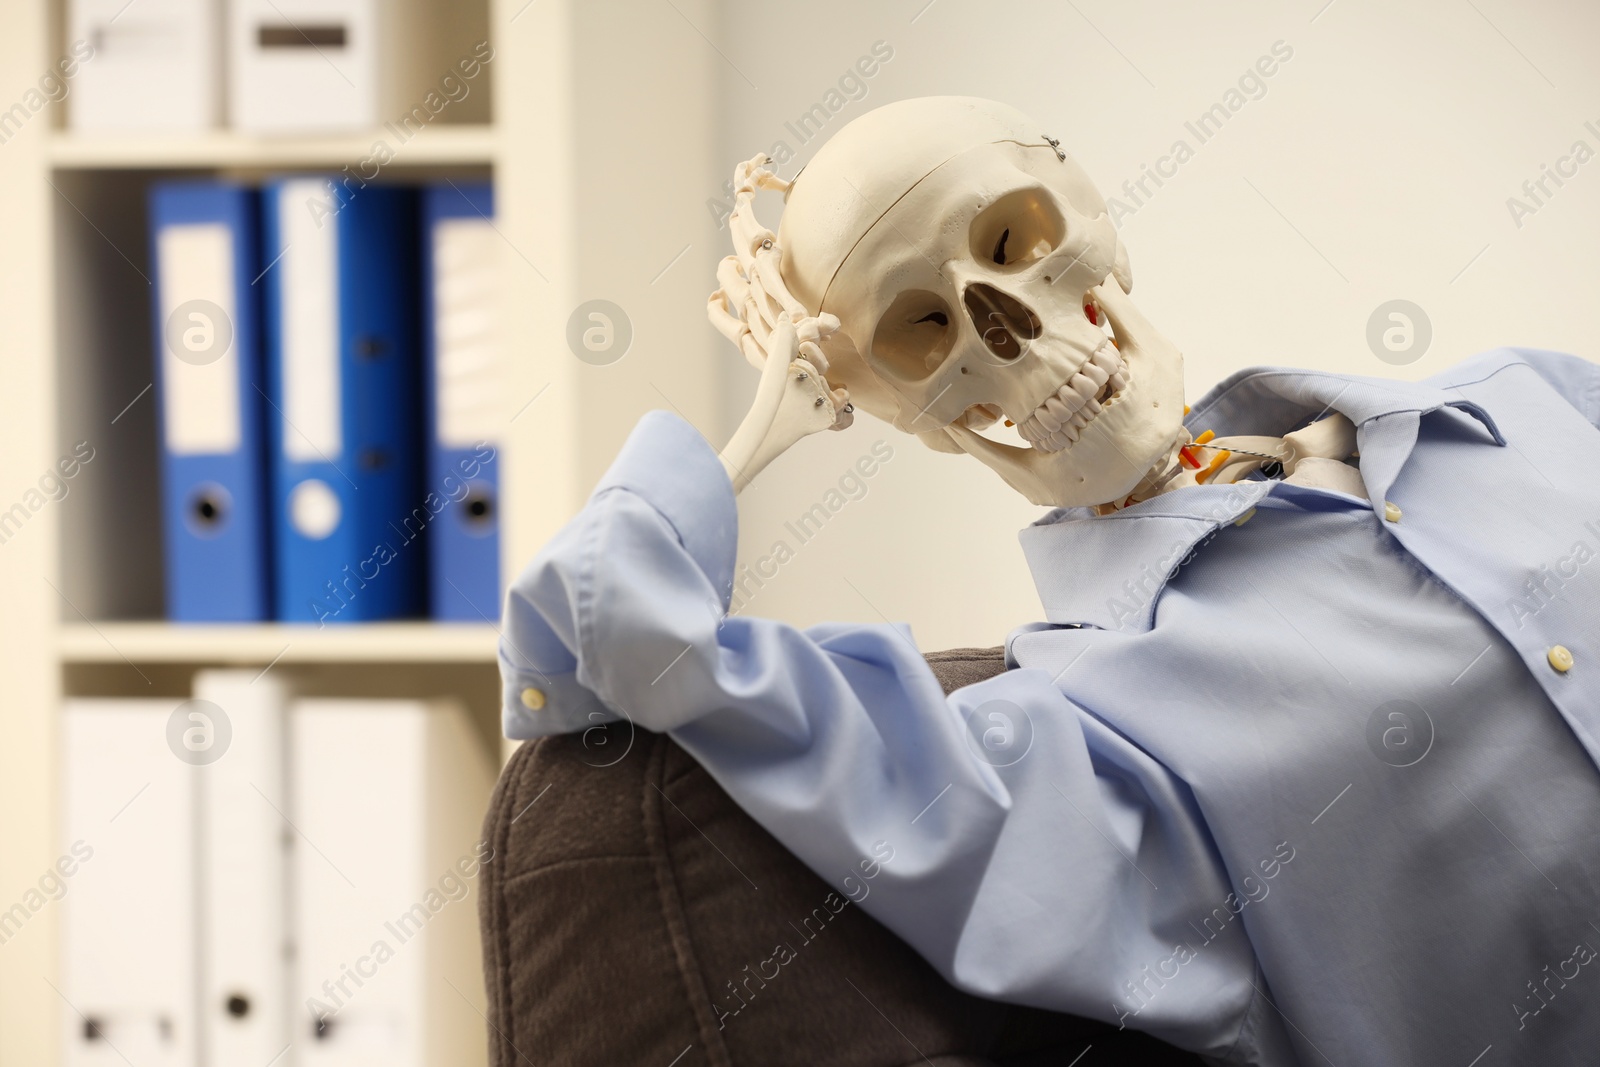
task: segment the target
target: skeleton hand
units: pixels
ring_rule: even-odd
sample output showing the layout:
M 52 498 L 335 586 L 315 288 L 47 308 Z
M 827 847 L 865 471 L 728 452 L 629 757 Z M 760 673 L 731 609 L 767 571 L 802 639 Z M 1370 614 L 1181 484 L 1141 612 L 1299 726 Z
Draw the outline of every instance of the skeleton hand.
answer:
M 768 355 L 751 409 L 719 457 L 737 492 L 742 490 L 768 463 L 805 436 L 850 422 L 849 405 L 839 402 L 844 390 L 830 391 L 824 378 L 813 363 L 797 356 L 799 344 L 794 326 L 783 318 L 775 326 L 770 337 L 773 349 Z
M 724 258 L 718 269 L 719 289 L 708 298 L 708 318 L 763 374 L 752 409 L 720 457 L 738 492 L 769 462 L 805 435 L 824 429 L 843 429 L 851 423 L 852 411 L 846 390 L 830 388 L 823 376 L 828 362 L 817 342 L 840 326 L 833 315 L 812 316 L 788 291 L 781 277 L 781 254 L 773 233 L 758 224 L 752 210 L 757 188 L 787 189 L 788 185 L 766 168 L 771 158 L 762 155 L 740 164 L 735 170 L 735 208 L 729 219 L 736 254 Z

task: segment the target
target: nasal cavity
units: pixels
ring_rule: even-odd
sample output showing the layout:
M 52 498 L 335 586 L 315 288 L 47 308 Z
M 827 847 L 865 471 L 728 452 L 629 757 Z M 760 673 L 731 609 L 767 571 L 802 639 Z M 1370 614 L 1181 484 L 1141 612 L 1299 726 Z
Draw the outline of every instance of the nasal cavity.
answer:
M 964 303 L 972 322 L 989 350 L 1004 361 L 1013 361 L 1025 353 L 1028 342 L 1040 336 L 1041 324 L 1037 316 L 1022 303 L 998 289 L 983 283 L 972 283 L 966 290 Z

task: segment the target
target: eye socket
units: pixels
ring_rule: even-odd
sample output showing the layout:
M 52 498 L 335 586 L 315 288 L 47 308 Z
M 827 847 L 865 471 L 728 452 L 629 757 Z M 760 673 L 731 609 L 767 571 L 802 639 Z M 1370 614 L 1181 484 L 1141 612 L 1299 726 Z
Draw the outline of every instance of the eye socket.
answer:
M 879 321 L 872 338 L 870 356 L 873 364 L 899 380 L 913 382 L 924 380 L 941 366 L 953 346 L 956 331 L 951 324 L 951 312 L 943 299 L 935 293 L 918 290 L 908 290 L 899 294 Z
M 1017 189 L 1003 196 L 979 213 L 968 230 L 972 257 L 1005 269 L 1016 269 L 1044 258 L 1059 247 L 1065 236 L 1065 222 L 1047 191 L 1040 187 Z

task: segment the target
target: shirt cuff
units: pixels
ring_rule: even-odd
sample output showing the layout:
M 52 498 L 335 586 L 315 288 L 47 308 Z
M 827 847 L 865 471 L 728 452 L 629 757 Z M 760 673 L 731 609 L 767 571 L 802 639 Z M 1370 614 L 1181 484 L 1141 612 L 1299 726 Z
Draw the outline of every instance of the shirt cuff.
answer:
M 612 488 L 623 488 L 643 499 L 670 523 L 682 545 L 716 590 L 724 612 L 730 607 L 738 533 L 735 493 L 716 451 L 697 430 L 677 415 L 660 410 L 647 413 L 634 429 L 619 454 L 594 491 L 596 497 Z
M 580 546 L 595 537 L 595 524 L 640 514 L 639 507 L 608 507 L 600 499 L 609 491 L 620 488 L 657 514 L 668 529 L 655 525 L 658 537 L 673 537 L 716 591 L 725 613 L 731 596 L 737 539 L 737 513 L 732 485 L 715 451 L 687 422 L 667 412 L 645 414 L 596 488 L 583 514 L 554 537 L 527 572 L 517 579 L 507 597 L 499 653 L 502 688 L 502 723 L 505 736 L 519 740 L 583 730 L 586 738 L 619 716 L 579 679 L 573 609 L 578 607 L 571 582 L 580 570 Z M 617 562 L 637 580 L 649 581 L 649 558 Z
M 502 692 L 502 728 L 507 739 L 522 740 L 592 728 L 617 718 L 591 691 L 578 682 L 573 670 L 557 671 L 541 670 L 521 661 L 521 657 L 507 650 L 502 642 L 500 665 Z

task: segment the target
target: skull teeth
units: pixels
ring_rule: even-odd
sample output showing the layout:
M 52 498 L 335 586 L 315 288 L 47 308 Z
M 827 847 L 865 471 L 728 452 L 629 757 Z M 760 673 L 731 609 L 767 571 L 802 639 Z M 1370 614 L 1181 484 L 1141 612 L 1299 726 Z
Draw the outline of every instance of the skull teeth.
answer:
M 1064 405 L 1059 398 L 1052 396 L 1037 410 L 1036 415 L 1044 426 L 1051 431 L 1057 430 L 1072 417 L 1073 412 Z
M 1129 384 L 1128 365 L 1110 341 L 1094 351 L 1073 375 L 1039 405 L 1029 417 L 1017 424 L 1018 433 L 1035 448 L 1044 452 L 1061 451 L 1078 440 L 1089 423 L 1118 398 Z
M 1114 345 L 1110 346 L 1103 344 L 1090 356 L 1090 365 L 1105 371 L 1108 376 L 1118 370 L 1122 363 L 1121 357 L 1115 350 Z

